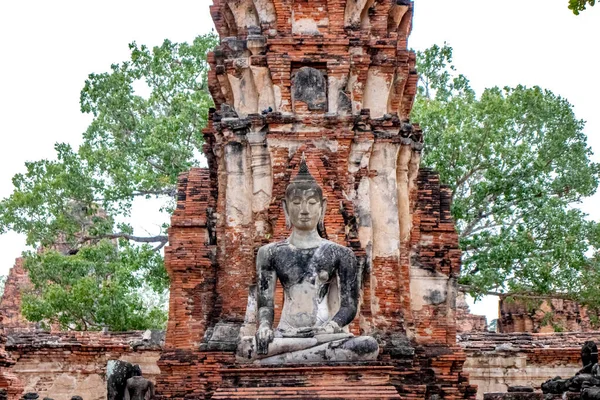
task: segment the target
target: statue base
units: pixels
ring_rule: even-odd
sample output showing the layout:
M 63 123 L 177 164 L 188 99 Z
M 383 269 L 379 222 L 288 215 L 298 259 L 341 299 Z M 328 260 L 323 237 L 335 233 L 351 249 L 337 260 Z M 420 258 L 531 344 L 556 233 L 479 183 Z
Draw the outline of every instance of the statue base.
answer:
M 240 366 L 236 368 L 219 370 L 222 380 L 220 386 L 215 392 L 212 399 L 358 399 L 401 399 L 396 388 L 389 381 L 395 367 L 382 365 L 378 363 L 364 363 L 360 365 L 335 365 L 313 366 L 275 367 Z
M 238 362 L 234 352 L 164 349 L 158 364 L 162 373 L 156 378 L 157 400 L 212 399 L 380 399 L 429 400 L 435 395 L 445 400 L 476 400 L 476 387 L 468 384 L 468 376 L 461 371 L 466 357 L 459 346 L 416 347 L 413 351 L 407 346 L 395 348 L 384 347 L 378 361 L 365 361 L 361 362 L 282 365 L 260 365 Z

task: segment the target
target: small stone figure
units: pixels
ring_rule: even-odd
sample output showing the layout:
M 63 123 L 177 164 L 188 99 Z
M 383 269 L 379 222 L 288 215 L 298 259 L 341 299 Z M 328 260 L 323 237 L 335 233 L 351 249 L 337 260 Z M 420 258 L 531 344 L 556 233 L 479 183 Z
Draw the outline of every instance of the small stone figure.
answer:
M 568 380 L 563 379 L 559 376 L 551 379 L 541 384 L 541 388 L 544 394 L 561 394 L 567 391 L 568 386 L 567 385 Z
M 581 395 L 581 400 L 600 400 L 600 387 L 590 387 L 582 390 Z
M 127 380 L 127 387 L 126 385 L 124 400 L 150 400 L 154 399 L 154 386 L 152 382 L 144 378 L 140 375 L 141 376 L 135 376 Z
M 127 385 L 127 380 L 132 377 L 141 375 L 141 370 L 139 366 L 120 360 L 110 360 L 107 369 L 109 371 L 107 383 L 107 400 L 120 400 L 124 398 L 126 385 Z
M 287 187 L 283 206 L 288 226 L 293 228 L 291 236 L 287 240 L 260 247 L 257 257 L 257 288 L 258 328 L 255 338 L 242 336 L 238 349 L 238 356 L 243 359 L 254 360 L 262 364 L 303 363 L 330 361 L 352 361 L 373 360 L 377 358 L 379 348 L 376 339 L 366 336 L 355 337 L 348 332 L 347 325 L 356 317 L 359 294 L 358 264 L 352 250 L 320 237 L 316 226 L 322 226 L 326 208 L 326 202 L 322 190 L 308 170 L 306 162 L 302 160 L 297 176 Z M 279 325 L 273 331 L 275 286 L 278 279 L 281 283 L 284 291 L 284 301 Z
M 600 400 L 600 390 L 596 390 L 600 388 L 600 369 L 598 365 L 598 349 L 596 344 L 592 341 L 586 341 L 582 347 L 581 353 L 582 367 L 575 376 L 569 379 L 563 379 L 556 377 L 548 381 L 544 382 L 541 386 L 543 393 L 548 394 L 561 394 L 567 392 L 581 392 L 581 399 L 589 399 Z
M 592 341 L 586 341 L 583 346 L 581 351 L 581 355 L 583 367 L 578 373 L 586 373 L 588 374 L 592 372 L 592 368 L 598 363 L 598 349 L 596 344 Z

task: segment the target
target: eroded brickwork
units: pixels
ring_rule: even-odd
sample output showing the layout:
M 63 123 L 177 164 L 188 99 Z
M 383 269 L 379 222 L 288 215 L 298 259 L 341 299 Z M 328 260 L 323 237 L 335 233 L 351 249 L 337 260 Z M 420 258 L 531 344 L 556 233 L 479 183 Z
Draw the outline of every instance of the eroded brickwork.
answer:
M 546 299 L 542 300 L 534 299 L 528 299 L 500 298 L 500 316 L 498 326 L 500 332 L 507 333 L 520 332 L 541 333 L 564 332 L 590 332 L 597 331 L 599 326 L 593 324 L 587 311 L 586 307 L 580 305 L 573 301 L 561 299 Z
M 162 347 L 162 332 L 137 332 L 115 333 L 85 332 L 70 332 L 52 333 L 37 331 L 29 332 L 15 332 L 7 336 L 6 349 L 12 358 L 14 363 L 10 371 L 19 378 L 20 383 L 15 389 L 12 399 L 19 399 L 23 393 L 31 392 L 38 393 L 40 398 L 48 397 L 58 400 L 70 400 L 72 396 L 78 395 L 87 400 L 106 400 L 107 390 L 106 375 L 108 360 L 123 360 L 140 366 L 145 377 L 153 381 L 160 372 L 156 364 Z
M 36 325 L 26 320 L 21 313 L 21 305 L 22 291 L 30 287 L 31 283 L 24 267 L 24 262 L 23 258 L 16 259 L 14 267 L 10 269 L 5 284 L 4 292 L 0 302 L 0 315 L 2 315 L 2 319 L 3 328 L 8 332 L 21 330 L 25 331 L 35 329 Z
M 600 333 L 596 331 L 583 333 L 559 333 L 541 334 L 519 333 L 471 333 L 459 335 L 459 343 L 467 355 L 467 360 L 464 366 L 465 371 L 469 372 L 471 382 L 478 385 L 477 399 L 483 399 L 486 392 L 506 392 L 509 386 L 521 385 L 534 387 L 539 390 L 542 383 L 549 379 L 559 376 L 566 378 L 572 377 L 582 368 L 581 361 L 581 346 L 590 339 L 600 344 Z M 542 394 L 538 393 L 537 398 L 542 398 Z M 511 398 L 503 396 L 498 398 Z
M 486 317 L 483 315 L 476 315 L 471 313 L 465 298 L 465 293 L 459 291 L 457 296 L 456 305 L 456 323 L 457 333 L 486 332 L 488 327 Z
M 347 386 L 354 376 L 356 392 L 370 388 L 372 398 L 429 398 L 433 393 L 449 399 L 469 398 L 475 395 L 462 368 L 466 355 L 456 343 L 455 308 L 456 280 L 460 267 L 458 240 L 450 214 L 451 194 L 432 170 L 418 170 L 423 140 L 420 129 L 408 121 L 416 90 L 415 54 L 406 48 L 414 9 L 411 1 L 329 0 L 215 0 L 211 12 L 222 42 L 210 56 L 209 88 L 216 103 L 204 133 L 208 169 L 194 169 L 180 177 L 177 210 L 173 216 L 165 262 L 172 281 L 169 324 L 156 387 L 161 398 L 223 398 L 326 397 L 333 387 Z M 282 205 L 285 189 L 296 172 L 302 156 L 323 191 L 328 203 L 322 237 L 353 249 L 361 265 L 361 304 L 350 330 L 378 338 L 381 349 L 379 361 L 366 365 L 315 366 L 306 381 L 297 381 L 301 369 L 290 367 L 249 367 L 236 363 L 233 353 L 246 312 L 249 288 L 255 281 L 255 257 L 259 246 L 288 237 Z M 277 291 L 276 320 L 282 304 L 281 290 Z M 278 389 L 259 389 L 267 385 Z
M 6 351 L 5 347 L 7 339 L 2 325 L 0 325 L 0 389 L 6 391 L 7 398 L 10 400 L 16 400 L 23 392 L 23 387 L 21 382 L 14 373 L 14 368 L 15 361 L 11 355 Z M 0 313 L 0 324 L 3 322 L 3 317 Z

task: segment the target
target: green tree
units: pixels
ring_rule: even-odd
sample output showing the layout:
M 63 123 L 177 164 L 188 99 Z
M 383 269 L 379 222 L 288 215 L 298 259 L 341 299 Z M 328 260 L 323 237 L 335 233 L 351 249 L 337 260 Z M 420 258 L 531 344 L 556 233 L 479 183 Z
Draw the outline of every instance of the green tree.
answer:
M 0 202 L 0 233 L 10 230 L 26 234 L 28 245 L 47 250 L 38 254 L 27 253 L 26 265 L 34 287 L 24 298 L 23 311 L 28 320 L 59 324 L 66 329 L 98 329 L 105 327 L 116 330 L 158 327 L 165 321 L 164 301 L 149 305 L 148 297 L 164 295 L 169 283 L 159 250 L 167 243 L 166 226 L 154 235 L 135 235 L 129 219 L 135 199 L 162 198 L 161 210 L 169 212 L 173 208 L 178 174 L 198 164 L 196 157 L 202 146 L 202 131 L 207 121 L 207 110 L 213 104 L 207 89 L 207 52 L 217 44 L 214 34 L 197 37 L 191 44 L 167 41 L 152 49 L 132 43 L 130 61 L 111 65 L 110 72 L 90 75 L 81 93 L 81 111 L 93 115 L 93 121 L 84 134 L 81 146 L 76 150 L 64 143 L 55 144 L 56 158 L 26 163 L 26 172 L 14 176 L 14 193 Z
M 490 88 L 477 97 L 465 76 L 457 74 L 452 64 L 452 48 L 435 46 L 418 54 L 420 87 L 411 118 L 423 128 L 426 143 L 423 163 L 439 171 L 443 182 L 448 183 L 454 192 L 452 212 L 457 224 L 463 256 L 463 265 L 460 283 L 467 285 L 473 295 L 479 296 L 489 291 L 566 296 L 589 304 L 600 305 L 595 292 L 600 282 L 600 226 L 575 207 L 580 200 L 595 193 L 600 175 L 600 165 L 589 160 L 592 154 L 583 131 L 584 123 L 575 117 L 571 105 L 564 99 L 538 87 Z
M 585 10 L 588 5 L 590 6 L 594 6 L 595 4 L 595 0 L 569 0 L 569 9 L 571 9 L 575 15 L 579 15 L 580 12 Z

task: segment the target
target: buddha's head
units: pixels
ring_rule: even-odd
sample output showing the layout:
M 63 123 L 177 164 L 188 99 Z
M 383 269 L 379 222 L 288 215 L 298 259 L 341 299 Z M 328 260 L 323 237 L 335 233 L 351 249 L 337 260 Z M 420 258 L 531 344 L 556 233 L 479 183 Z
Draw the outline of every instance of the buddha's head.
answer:
M 322 189 L 310 173 L 305 161 L 303 159 L 300 164 L 299 171 L 295 178 L 287 187 L 283 204 L 286 220 L 286 224 L 288 228 L 293 228 L 304 231 L 311 231 L 316 230 L 318 225 L 323 223 L 326 207 L 326 199 L 324 199 Z

